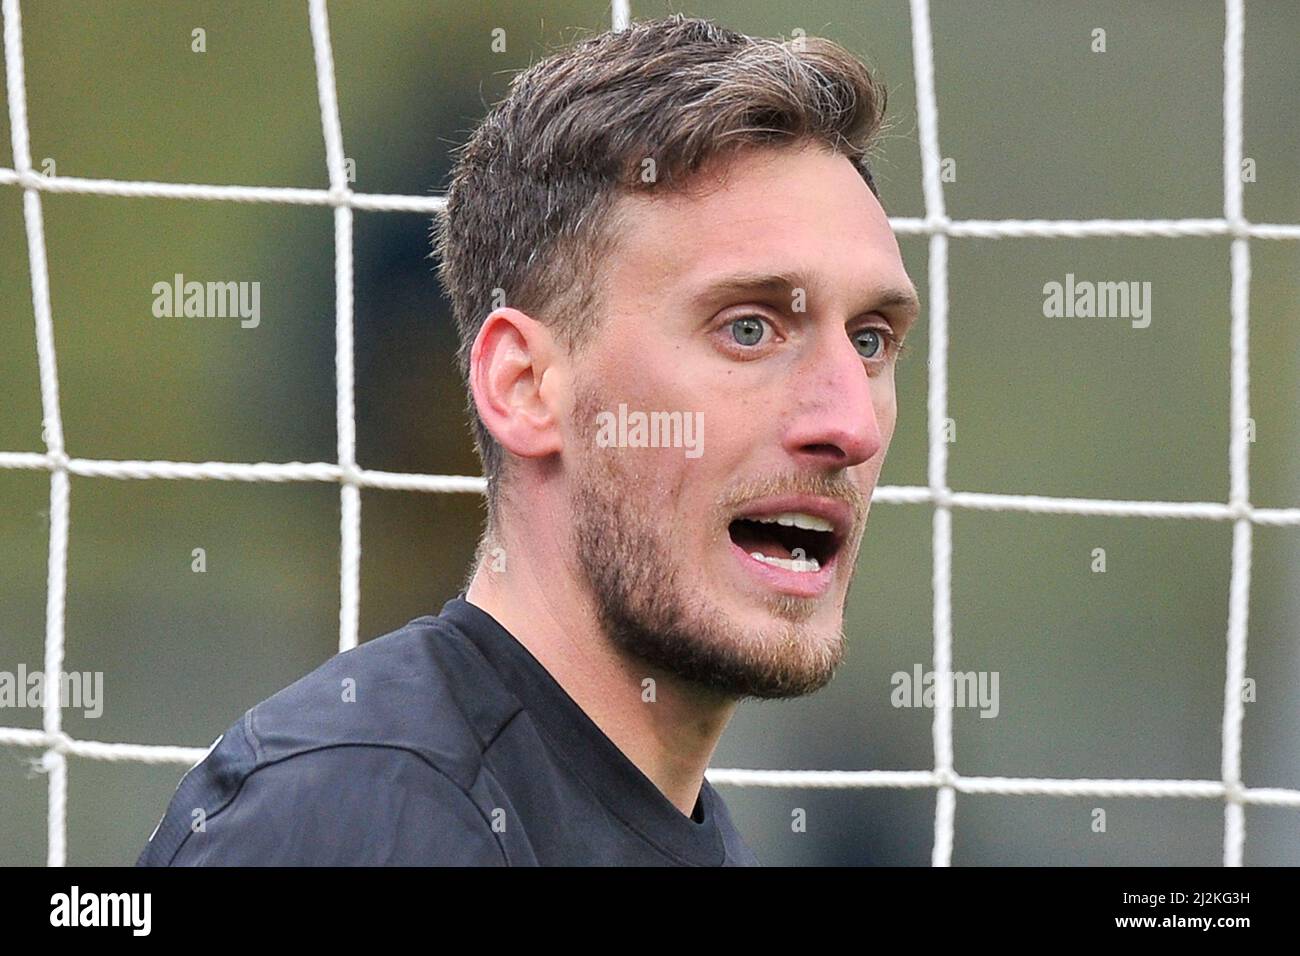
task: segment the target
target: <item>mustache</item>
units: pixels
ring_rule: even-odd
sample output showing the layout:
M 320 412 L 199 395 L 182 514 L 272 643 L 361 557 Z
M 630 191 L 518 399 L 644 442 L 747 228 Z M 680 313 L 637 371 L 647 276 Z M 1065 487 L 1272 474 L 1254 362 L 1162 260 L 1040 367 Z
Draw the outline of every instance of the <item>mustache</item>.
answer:
M 869 503 L 868 499 L 858 487 L 845 477 L 837 477 L 825 474 L 804 472 L 784 475 L 775 475 L 746 480 L 726 492 L 719 501 L 719 510 L 728 517 L 734 514 L 739 508 L 752 500 L 785 495 L 799 495 L 820 497 L 841 501 L 849 505 L 854 515 L 855 524 L 860 524 L 865 517 Z

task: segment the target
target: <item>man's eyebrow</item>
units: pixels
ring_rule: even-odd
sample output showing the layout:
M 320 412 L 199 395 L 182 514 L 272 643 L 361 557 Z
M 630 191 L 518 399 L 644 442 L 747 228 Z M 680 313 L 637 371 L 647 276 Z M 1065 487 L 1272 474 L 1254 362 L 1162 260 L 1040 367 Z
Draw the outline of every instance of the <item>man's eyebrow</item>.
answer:
M 711 282 L 691 299 L 694 304 L 703 305 L 727 298 L 761 294 L 786 297 L 793 296 L 795 289 L 808 289 L 810 284 L 806 276 L 797 272 L 742 272 L 725 276 Z M 907 320 L 915 319 L 920 314 L 920 299 L 915 287 L 910 284 L 906 286 L 891 285 L 877 290 L 872 294 L 870 304 L 864 311 L 891 308 L 903 313 Z

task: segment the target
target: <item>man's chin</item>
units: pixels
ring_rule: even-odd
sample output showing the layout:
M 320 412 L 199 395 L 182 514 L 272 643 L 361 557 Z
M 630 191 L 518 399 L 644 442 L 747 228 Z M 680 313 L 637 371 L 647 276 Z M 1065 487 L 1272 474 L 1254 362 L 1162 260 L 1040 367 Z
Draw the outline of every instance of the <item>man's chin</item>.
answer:
M 833 677 L 845 654 L 842 602 L 829 596 L 811 599 L 776 593 L 731 592 L 725 596 L 678 586 L 684 575 L 668 574 L 662 576 L 608 575 L 592 583 L 601 627 L 610 643 L 625 656 L 677 677 L 680 681 L 735 699 L 782 699 L 803 696 L 823 688 Z M 645 582 L 643 588 L 628 587 L 629 580 Z
M 830 683 L 845 653 L 842 617 L 831 609 L 829 599 L 811 600 L 783 595 L 765 595 L 761 600 L 741 603 L 683 602 L 693 610 L 666 627 L 667 621 L 658 621 L 659 627 L 643 618 L 633 624 L 625 618 L 610 636 L 627 653 L 689 682 L 736 699 L 782 699 L 808 695 Z
M 713 589 L 707 596 L 710 603 L 728 616 L 736 627 L 754 630 L 784 625 L 797 625 L 826 630 L 837 629 L 842 626 L 846 596 L 842 589 L 836 588 L 827 593 L 813 596 L 786 593 L 776 588 L 742 579 L 734 583 L 730 581 Z

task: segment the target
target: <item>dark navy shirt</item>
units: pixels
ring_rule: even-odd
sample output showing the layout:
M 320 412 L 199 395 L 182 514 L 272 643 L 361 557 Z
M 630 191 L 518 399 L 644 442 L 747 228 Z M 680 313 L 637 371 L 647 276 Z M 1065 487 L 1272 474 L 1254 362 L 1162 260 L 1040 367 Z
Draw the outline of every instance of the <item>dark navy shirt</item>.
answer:
M 138 860 L 140 865 L 754 865 L 758 862 L 735 828 L 721 797 L 705 779 L 691 818 L 681 813 L 599 728 L 518 640 L 487 613 L 462 599 L 449 600 L 439 616 L 418 617 L 399 630 L 337 655 L 303 678 L 249 710 L 220 737 L 204 759 L 184 775 L 161 821 Z

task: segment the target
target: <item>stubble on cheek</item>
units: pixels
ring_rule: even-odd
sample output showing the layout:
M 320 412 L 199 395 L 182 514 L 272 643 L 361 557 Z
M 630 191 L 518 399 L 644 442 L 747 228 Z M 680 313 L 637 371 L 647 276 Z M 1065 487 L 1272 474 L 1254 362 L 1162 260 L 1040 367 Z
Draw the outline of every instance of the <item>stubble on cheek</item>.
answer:
M 773 593 L 761 594 L 749 610 L 764 608 L 766 621 L 751 625 L 741 623 L 734 602 L 746 600 L 723 573 L 707 565 L 712 551 L 729 558 L 724 501 L 705 507 L 689 528 L 674 523 L 672 515 L 680 513 L 669 495 L 674 487 L 685 486 L 689 469 L 667 479 L 643 449 L 598 448 L 594 443 L 595 416 L 608 405 L 595 390 L 583 388 L 575 398 L 573 434 L 579 436 L 569 468 L 574 547 L 583 580 L 591 593 L 603 634 L 623 654 L 736 698 L 788 698 L 813 692 L 830 680 L 845 652 L 843 633 L 836 627 L 833 632 L 806 624 L 819 610 L 818 602 Z M 695 557 L 691 536 L 704 543 L 705 555 Z M 721 535 L 700 533 L 700 527 L 721 528 Z M 646 464 L 631 465 L 621 456 L 635 457 Z

